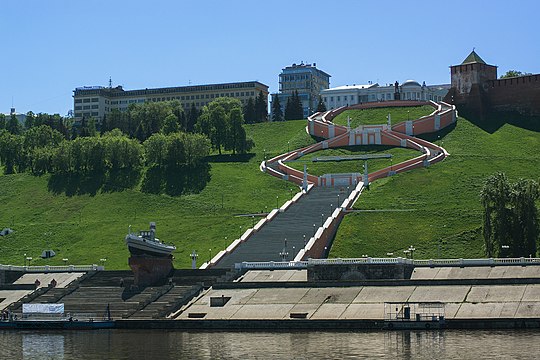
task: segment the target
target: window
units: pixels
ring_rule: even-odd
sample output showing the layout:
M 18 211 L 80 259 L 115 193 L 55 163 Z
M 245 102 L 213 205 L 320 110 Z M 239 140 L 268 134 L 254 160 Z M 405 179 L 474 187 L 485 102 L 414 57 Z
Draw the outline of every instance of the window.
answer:
M 80 113 L 75 113 L 75 117 L 82 117 L 82 114 Z
M 212 98 L 214 98 L 214 94 L 210 94 L 210 98 L 214 99 Z
M 340 96 L 337 96 L 337 101 L 340 101 Z
M 143 103 L 146 101 L 143 99 L 138 99 L 137 103 L 138 102 L 139 103 Z
M 244 92 L 241 92 L 240 95 L 241 96 L 243 97 L 244 96 Z
M 90 99 L 88 98 L 84 99 L 83 100 L 84 103 L 89 103 L 90 101 Z
M 334 98 L 332 97 L 330 97 L 330 101 L 333 102 L 334 100 Z
M 97 102 L 100 100 L 97 98 L 93 98 L 92 97 L 91 102 Z
M 82 110 L 82 106 L 75 106 L 75 110 Z
M 195 99 L 199 99 L 199 95 L 197 95 L 196 94 Z
M 92 112 L 92 114 L 91 112 L 92 116 L 98 116 L 98 112 Z
M 235 95 L 237 97 L 239 97 L 239 92 L 236 92 Z
M 75 104 L 80 103 L 82 103 L 82 99 L 75 99 L 74 103 L 75 101 Z
M 181 100 L 185 100 L 185 97 L 183 96 L 181 96 Z
M 205 97 L 207 99 L 209 99 L 209 94 L 206 94 Z
M 128 101 L 130 103 L 128 104 L 136 103 L 136 100 L 134 99 L 132 99 Z
M 100 107 L 97 105 L 92 105 L 91 109 L 92 108 L 93 109 L 97 109 Z
M 83 110 L 89 110 L 90 109 L 90 105 L 85 105 L 84 107 L 83 105 Z
M 190 97 L 191 100 L 194 100 L 195 98 L 194 94 L 193 96 L 192 94 Z

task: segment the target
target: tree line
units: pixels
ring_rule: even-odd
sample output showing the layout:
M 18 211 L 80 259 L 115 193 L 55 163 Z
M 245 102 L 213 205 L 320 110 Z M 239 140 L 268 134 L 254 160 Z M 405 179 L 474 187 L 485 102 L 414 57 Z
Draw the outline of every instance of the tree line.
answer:
M 200 113 L 194 106 L 185 112 L 178 101 L 136 104 L 132 104 L 125 112 L 115 111 L 104 118 L 99 129 L 94 119 L 82 119 L 78 125 L 76 131 L 72 131 L 73 120 L 56 115 L 40 114 L 36 115 L 29 113 L 25 124 L 21 126 L 14 115 L 10 118 L 0 117 L 0 162 L 6 174 L 28 171 L 38 176 L 46 173 L 59 174 L 76 174 L 88 176 L 126 169 L 141 171 L 144 167 L 170 169 L 180 169 L 184 171 L 190 171 L 205 162 L 212 149 L 217 150 L 221 155 L 222 149 L 234 153 L 245 153 L 253 147 L 253 140 L 246 138 L 242 105 L 239 100 L 230 98 L 220 98 L 205 106 Z
M 540 190 L 538 182 L 533 180 L 521 179 L 514 183 L 510 182 L 505 173 L 498 173 L 491 176 L 485 181 L 481 194 L 481 200 L 483 208 L 483 232 L 486 256 L 491 257 L 522 257 L 537 256 L 537 245 L 540 232 L 538 218 L 538 211 L 536 203 L 540 198 Z

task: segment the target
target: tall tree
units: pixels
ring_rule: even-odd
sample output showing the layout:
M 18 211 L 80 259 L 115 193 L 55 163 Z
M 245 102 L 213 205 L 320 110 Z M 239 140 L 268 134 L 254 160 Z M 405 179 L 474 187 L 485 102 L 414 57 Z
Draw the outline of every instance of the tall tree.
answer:
M 290 96 L 286 98 L 288 99 L 287 100 L 285 108 L 284 119 L 287 120 L 292 120 L 294 117 L 292 106 L 292 98 Z
M 275 95 L 274 100 L 272 103 L 272 121 L 276 122 L 277 121 L 282 121 L 284 120 L 283 115 L 281 108 L 281 105 L 279 100 L 279 96 Z
M 15 114 L 12 114 L 7 124 L 6 129 L 12 134 L 17 135 L 21 134 L 22 130 L 21 126 Z
M 302 102 L 299 95 L 297 90 L 295 90 L 293 94 L 293 97 L 291 103 L 292 110 L 294 119 L 296 120 L 303 119 L 304 117 L 304 113 L 303 109 Z
M 486 179 L 481 194 L 481 200 L 484 208 L 483 219 L 483 230 L 486 254 L 488 257 L 497 256 L 523 256 L 536 255 L 539 230 L 536 202 L 540 197 L 539 184 L 531 180 L 521 180 L 514 184 L 510 183 L 505 174 L 498 173 Z
M 256 122 L 255 102 L 254 101 L 252 97 L 250 97 L 247 102 L 244 108 L 244 117 L 245 123 L 250 124 L 252 124 Z
M 523 76 L 532 75 L 531 73 L 523 72 L 515 70 L 508 70 L 506 73 L 500 76 L 500 79 Z
M 195 125 L 197 122 L 198 117 L 199 119 L 200 113 L 193 102 L 189 111 L 189 115 L 187 116 L 186 131 L 189 132 L 194 132 L 195 128 Z
M 325 103 L 323 101 L 321 96 L 319 96 L 319 99 L 316 111 L 319 112 L 326 112 L 327 110 Z
M 267 121 L 267 112 L 268 114 L 267 103 L 266 98 L 262 92 L 263 91 L 259 91 L 259 93 L 255 100 L 255 121 L 258 122 L 263 122 Z
M 5 116 L 5 115 L 0 113 L 0 130 L 5 129 L 6 129 L 7 123 Z

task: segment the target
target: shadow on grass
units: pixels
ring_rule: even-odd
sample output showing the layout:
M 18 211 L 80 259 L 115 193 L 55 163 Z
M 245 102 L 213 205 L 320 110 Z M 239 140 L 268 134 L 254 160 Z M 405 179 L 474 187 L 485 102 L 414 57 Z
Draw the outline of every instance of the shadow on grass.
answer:
M 206 156 L 207 161 L 213 163 L 234 162 L 248 162 L 256 155 L 253 153 L 247 153 L 245 154 L 231 154 L 211 155 L 207 157 Z
M 490 134 L 495 133 L 501 127 L 508 124 L 531 131 L 540 132 L 540 116 L 528 116 L 513 112 L 492 112 L 486 115 L 480 116 L 476 114 L 461 111 L 460 114 L 472 123 Z
M 456 126 L 456 123 L 452 123 L 452 124 L 436 132 L 424 134 L 419 135 L 418 137 L 422 139 L 430 142 L 434 142 L 440 139 L 444 139 L 444 137 L 454 130 Z
M 110 192 L 116 192 L 121 191 L 135 187 L 140 182 L 140 170 L 124 169 L 111 171 L 106 173 L 86 174 L 53 174 L 48 181 L 48 190 L 55 194 L 59 194 L 63 193 L 68 196 L 87 195 L 95 196 L 99 191 Z
M 177 196 L 185 194 L 189 194 L 198 193 L 202 191 L 210 180 L 210 165 L 207 163 L 203 163 L 195 167 L 182 166 L 176 167 L 159 167 L 155 166 L 148 169 L 143 178 L 141 186 L 141 191 L 146 193 L 159 194 L 163 193 L 172 196 Z

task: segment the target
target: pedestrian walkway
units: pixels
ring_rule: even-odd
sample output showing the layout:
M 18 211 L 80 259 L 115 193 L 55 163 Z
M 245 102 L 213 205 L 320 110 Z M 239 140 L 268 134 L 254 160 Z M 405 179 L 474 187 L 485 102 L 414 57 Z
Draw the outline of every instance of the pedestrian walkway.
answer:
M 246 261 L 254 262 L 259 261 L 282 261 L 284 256 L 287 260 L 292 260 L 305 245 L 304 241 L 309 241 L 315 232 L 337 207 L 338 201 L 343 202 L 353 189 L 345 187 L 313 187 L 309 193 L 303 196 L 298 202 L 291 205 L 285 212 L 281 213 L 242 243 L 232 252 L 226 255 L 216 264 L 216 268 L 228 268 L 233 267 L 235 263 Z M 282 253 L 289 253 L 286 256 Z

